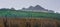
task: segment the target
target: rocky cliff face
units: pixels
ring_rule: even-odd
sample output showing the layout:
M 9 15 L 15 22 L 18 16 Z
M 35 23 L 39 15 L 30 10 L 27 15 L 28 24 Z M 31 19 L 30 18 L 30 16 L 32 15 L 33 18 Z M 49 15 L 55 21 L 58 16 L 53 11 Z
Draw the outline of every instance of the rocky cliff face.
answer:
M 28 8 L 22 8 L 23 11 L 28 11 L 39 12 L 43 12 L 54 13 L 54 11 L 45 9 L 42 7 L 38 5 L 34 6 L 36 7 L 31 6 Z

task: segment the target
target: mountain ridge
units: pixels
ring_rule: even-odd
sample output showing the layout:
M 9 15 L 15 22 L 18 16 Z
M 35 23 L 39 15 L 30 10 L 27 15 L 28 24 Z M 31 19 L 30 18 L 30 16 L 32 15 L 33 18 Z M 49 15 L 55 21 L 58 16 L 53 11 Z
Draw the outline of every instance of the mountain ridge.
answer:
M 36 7 L 31 6 L 28 8 L 22 8 L 23 11 L 28 11 L 39 12 L 45 12 L 50 13 L 54 13 L 54 11 L 53 10 L 49 10 L 44 8 L 39 5 L 34 6 Z

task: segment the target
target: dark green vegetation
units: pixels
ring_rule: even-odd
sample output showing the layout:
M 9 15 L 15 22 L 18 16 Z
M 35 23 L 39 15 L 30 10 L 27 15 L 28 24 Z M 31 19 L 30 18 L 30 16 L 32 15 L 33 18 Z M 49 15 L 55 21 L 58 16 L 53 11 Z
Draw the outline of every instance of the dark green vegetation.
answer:
M 8 9 L 0 9 L 0 17 L 4 17 L 15 18 L 26 18 L 24 17 L 30 18 L 28 17 L 32 18 L 30 17 L 35 18 L 51 18 L 56 19 L 60 19 L 60 14 L 54 13 L 49 13 L 37 12 L 30 12 L 18 10 Z

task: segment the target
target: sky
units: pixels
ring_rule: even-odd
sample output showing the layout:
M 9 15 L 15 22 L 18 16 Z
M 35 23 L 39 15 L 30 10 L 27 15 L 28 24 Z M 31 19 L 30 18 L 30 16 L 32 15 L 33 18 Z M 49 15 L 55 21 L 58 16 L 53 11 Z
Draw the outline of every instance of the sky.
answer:
M 59 12 L 60 14 L 60 0 L 0 0 L 0 8 L 12 8 L 12 7 L 16 9 L 17 10 L 23 8 L 28 8 L 30 6 L 34 6 L 39 5 L 44 8 L 50 10 L 54 10 L 52 11 Z

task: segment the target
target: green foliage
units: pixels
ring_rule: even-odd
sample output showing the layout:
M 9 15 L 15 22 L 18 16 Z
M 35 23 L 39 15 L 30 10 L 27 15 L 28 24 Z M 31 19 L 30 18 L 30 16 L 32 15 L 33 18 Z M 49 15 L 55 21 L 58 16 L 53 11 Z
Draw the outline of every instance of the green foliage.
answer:
M 60 19 L 60 14 L 53 13 L 49 13 L 37 12 L 33 12 L 21 11 L 17 10 L 11 11 L 12 10 L 8 11 L 10 10 L 6 11 L 0 11 L 0 17 L 9 17 L 18 18 L 27 17 L 31 17 L 35 18 L 33 17 L 38 18 L 51 18 L 56 19 Z

